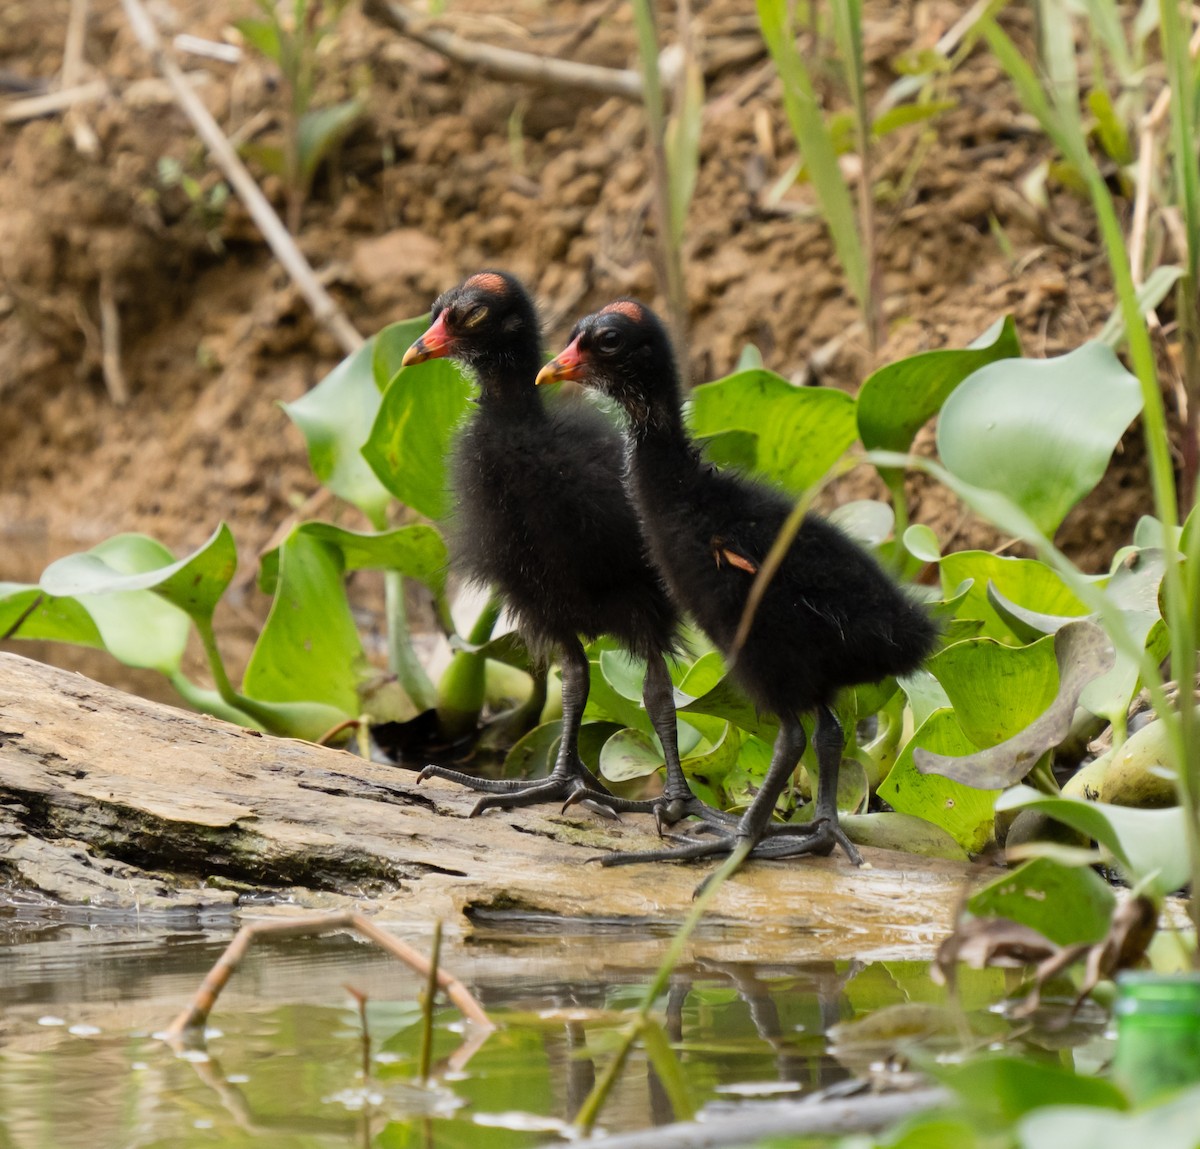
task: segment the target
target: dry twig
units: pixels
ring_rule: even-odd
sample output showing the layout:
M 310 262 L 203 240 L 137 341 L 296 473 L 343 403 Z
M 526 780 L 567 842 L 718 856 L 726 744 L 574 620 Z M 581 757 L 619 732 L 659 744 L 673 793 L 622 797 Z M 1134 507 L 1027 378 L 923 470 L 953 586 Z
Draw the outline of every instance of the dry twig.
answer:
M 120 317 L 110 276 L 102 273 L 99 285 L 99 304 L 102 374 L 112 402 L 117 406 L 124 406 L 129 400 L 128 386 L 121 366 L 120 349 Z
M 496 47 L 464 39 L 445 30 L 432 27 L 420 16 L 393 0 L 363 0 L 363 11 L 367 16 L 455 62 L 469 66 L 493 78 L 564 88 L 574 88 L 635 101 L 642 100 L 642 79 L 636 71 L 613 69 Z
M 163 1037 L 169 1042 L 179 1043 L 186 1032 L 203 1028 L 220 994 L 257 936 L 284 937 L 318 935 L 334 930 L 350 929 L 372 941 L 420 974 L 429 977 L 432 964 L 420 952 L 383 930 L 370 919 L 355 912 L 342 912 L 285 920 L 257 921 L 243 926 L 207 975 L 188 1006 L 167 1027 Z M 437 982 L 453 1003 L 469 1020 L 489 1030 L 495 1028 L 480 1004 L 464 985 L 442 969 L 437 969 Z
M 71 4 L 64 47 L 63 64 L 60 80 L 60 87 L 69 89 L 78 86 L 85 72 L 84 57 L 89 0 L 71 0 Z M 76 150 L 82 155 L 93 158 L 99 154 L 100 144 L 95 132 L 83 116 L 80 104 L 73 104 L 68 108 L 64 123 L 71 134 Z
M 103 79 L 88 83 L 22 99 L 6 102 L 0 110 L 0 123 L 19 123 L 57 113 L 80 103 L 97 101 L 109 94 L 109 87 Z
M 126 15 L 137 38 L 171 87 L 178 105 L 192 123 L 215 161 L 244 204 L 264 238 L 307 302 L 318 322 L 328 330 L 348 355 L 362 346 L 363 338 L 320 283 L 290 234 L 208 110 L 189 84 L 180 68 L 166 52 L 160 36 L 141 0 L 122 0 Z

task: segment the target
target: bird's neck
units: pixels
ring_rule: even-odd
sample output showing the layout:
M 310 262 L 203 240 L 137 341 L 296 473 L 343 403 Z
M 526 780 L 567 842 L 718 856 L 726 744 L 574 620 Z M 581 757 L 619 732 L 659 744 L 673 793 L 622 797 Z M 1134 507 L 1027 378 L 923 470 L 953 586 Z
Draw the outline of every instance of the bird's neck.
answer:
M 662 406 L 650 408 L 633 421 L 630 429 L 629 456 L 631 469 L 636 477 L 644 478 L 652 485 L 658 485 L 673 476 L 682 476 L 694 470 L 698 456 L 696 448 L 685 430 L 680 409 L 676 405 Z
M 511 413 L 522 418 L 543 411 L 542 402 L 534 381 L 541 366 L 540 347 L 534 346 L 529 348 L 512 348 L 485 363 L 475 363 L 475 371 L 480 387 L 480 407 L 499 414 Z

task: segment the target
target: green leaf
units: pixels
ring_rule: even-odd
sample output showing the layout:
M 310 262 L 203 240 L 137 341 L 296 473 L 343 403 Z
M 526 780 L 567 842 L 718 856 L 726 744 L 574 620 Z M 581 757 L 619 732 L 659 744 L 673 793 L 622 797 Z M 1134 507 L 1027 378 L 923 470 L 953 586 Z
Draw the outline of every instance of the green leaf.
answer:
M 360 668 L 365 661 L 359 637 L 346 597 L 342 559 L 338 549 L 297 528 L 288 536 L 280 550 L 278 583 L 269 616 L 256 644 L 244 676 L 243 692 L 252 698 L 277 703 L 315 702 L 349 717 L 358 714 L 357 688 Z
M 471 385 L 458 366 L 448 359 L 435 359 L 400 370 L 388 386 L 362 454 L 385 487 L 405 504 L 432 519 L 444 518 L 448 510 L 446 459 L 454 432 L 467 410 Z
M 1191 1088 L 1151 1107 L 1129 1114 L 1098 1113 L 1094 1100 L 1073 1104 L 1064 1098 L 1026 1116 L 1018 1127 L 1020 1149 L 1063 1149 L 1067 1146 L 1085 1146 L 1089 1149 L 1129 1149 L 1130 1145 L 1156 1149 L 1196 1149 L 1196 1115 L 1200 1110 L 1200 1088 Z
M 853 200 L 841 172 L 832 135 L 824 120 L 807 65 L 796 44 L 787 0 L 757 0 L 758 17 L 762 34 L 783 85 L 784 102 L 787 115 L 817 195 L 839 259 L 851 289 L 865 313 L 870 310 L 871 289 L 867 261 L 858 228 L 857 216 Z
M 829 512 L 826 519 L 840 528 L 853 539 L 865 547 L 874 547 L 885 541 L 891 534 L 895 524 L 895 513 L 889 504 L 873 499 L 863 499 L 841 504 Z
M 546 776 L 553 767 L 562 734 L 562 720 L 554 720 L 539 725 L 522 737 L 510 750 L 505 758 L 504 775 L 510 778 L 537 778 Z
M 1052 360 L 1004 360 L 987 365 L 962 382 L 942 407 L 937 430 L 938 451 L 946 468 L 965 482 L 1005 495 L 1026 512 L 1043 533 L 1051 536 L 1067 513 L 1098 483 L 1120 438 L 1142 407 L 1140 386 L 1107 346 L 1091 341 L 1071 353 Z
M 1012 1056 L 989 1056 L 970 1060 L 960 1064 L 930 1060 L 923 1066 L 929 1074 L 953 1090 L 966 1102 L 970 1109 L 986 1119 L 992 1126 L 1011 1123 L 1030 1111 L 1044 1107 L 1077 1104 L 1109 1109 L 1125 1109 L 1128 1103 L 1117 1087 L 1101 1079 L 1079 1075 L 1056 1064 Z M 1066 1141 L 1059 1143 L 1058 1149 L 1067 1145 L 1082 1145 L 1091 1143 Z M 1109 1114 L 1105 1120 L 1114 1121 L 1114 1115 Z
M 939 710 L 932 714 L 915 733 L 878 790 L 878 795 L 896 811 L 913 815 L 942 827 L 969 853 L 978 853 L 991 840 L 993 829 L 993 805 L 998 792 L 971 788 L 949 778 L 918 772 L 913 757 L 915 749 L 923 749 L 945 755 L 969 754 L 974 748 L 961 729 L 952 710 Z
M 163 582 L 171 583 L 175 593 L 186 600 L 189 588 L 177 576 L 191 565 L 197 556 L 176 563 L 169 549 L 147 535 L 122 534 L 100 544 L 91 551 L 65 557 L 50 565 L 42 575 L 42 590 L 57 597 L 72 597 L 92 618 L 108 652 L 126 665 L 154 669 L 169 676 L 178 672 L 189 632 L 189 617 L 183 610 L 147 588 Z M 206 552 L 226 539 L 233 548 L 226 528 L 221 528 L 199 553 L 198 566 L 204 567 Z M 201 591 L 201 603 L 209 596 Z
M 423 333 L 429 325 L 428 314 L 390 324 L 381 330 L 373 338 L 374 348 L 372 362 L 373 374 L 378 391 L 382 394 L 402 368 L 402 359 L 407 350 Z
M 912 356 L 881 368 L 868 377 L 860 389 L 857 408 L 858 434 L 866 448 L 906 451 L 922 426 L 941 409 L 948 396 L 968 377 L 983 366 L 1001 359 L 1020 356 L 1021 351 L 1012 317 L 1007 317 L 995 323 L 967 349 L 941 349 Z
M 362 449 L 369 436 L 381 402 L 373 371 L 374 343 L 373 338 L 332 370 L 317 386 L 296 402 L 283 405 L 284 410 L 305 436 L 313 472 L 334 494 L 358 507 L 375 526 L 383 526 L 390 498 L 388 490 L 381 484 L 363 458 Z
M 306 112 L 300 119 L 297 128 L 297 153 L 299 161 L 299 172 L 303 188 L 308 190 L 319 166 L 337 148 L 362 117 L 366 106 L 359 98 L 344 102 Z
M 868 814 L 843 814 L 838 821 L 847 834 L 856 844 L 879 848 L 901 850 L 922 856 L 944 858 L 963 861 L 967 860 L 967 853 L 948 831 L 929 821 L 909 814 L 894 812 L 883 812 Z
M 71 598 L 55 599 L 29 584 L 0 583 L 0 634 L 7 634 L 35 601 L 41 599 L 31 613 L 26 616 L 11 637 L 32 640 L 61 641 L 103 649 L 103 639 L 93 620 L 84 607 Z
M 340 553 L 344 570 L 374 569 L 393 570 L 419 581 L 437 594 L 444 593 L 448 561 L 446 544 L 438 528 L 425 524 L 413 524 L 383 533 L 356 532 L 323 522 L 306 522 L 295 528 L 298 532 L 336 548 Z M 259 583 L 264 593 L 274 594 L 278 572 L 280 548 L 275 548 L 262 556 Z
M 1189 878 L 1188 853 L 1184 815 L 1180 807 L 1155 810 L 1129 808 L 1066 798 L 1049 798 L 1026 786 L 1018 786 L 1004 794 L 996 803 L 996 811 L 1032 808 L 1059 820 L 1092 838 L 1111 854 L 1133 885 L 1155 876 L 1150 884 L 1153 892 L 1161 896 L 1180 888 Z
M 1087 866 L 1068 866 L 1048 858 L 1037 858 L 994 880 L 974 893 L 966 904 L 969 912 L 979 918 L 998 917 L 1031 927 L 1056 944 L 1096 943 L 1106 936 L 1116 900 L 1108 883 Z
M 234 25 L 247 43 L 262 55 L 278 64 L 281 59 L 281 49 L 278 25 L 272 21 L 252 19 L 234 20 Z
M 749 432 L 756 436 L 754 467 L 759 473 L 796 494 L 820 480 L 855 439 L 855 402 L 848 394 L 831 388 L 796 387 L 775 373 L 761 369 L 746 371 L 695 388 L 690 395 L 689 425 L 696 436 L 709 437 L 732 431 Z
M 655 739 L 640 730 L 626 728 L 617 732 L 606 741 L 601 752 L 600 769 L 602 776 L 609 781 L 621 782 L 649 776 L 662 766 L 664 761 L 662 753 Z

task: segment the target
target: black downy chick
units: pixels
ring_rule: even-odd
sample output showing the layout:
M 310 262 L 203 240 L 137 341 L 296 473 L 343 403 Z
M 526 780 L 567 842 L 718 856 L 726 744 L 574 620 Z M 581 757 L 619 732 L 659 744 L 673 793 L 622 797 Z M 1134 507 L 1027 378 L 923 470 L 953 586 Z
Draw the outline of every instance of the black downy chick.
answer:
M 902 591 L 870 556 L 825 519 L 809 514 L 764 593 L 742 647 L 732 661 L 731 672 L 755 705 L 778 716 L 780 726 L 770 766 L 760 791 L 734 831 L 684 839 L 685 845 L 641 857 L 687 858 L 732 852 L 739 841 L 760 856 L 831 853 L 836 843 L 858 865 L 862 858 L 839 826 L 835 799 L 844 735 L 831 705 L 839 689 L 914 671 L 935 646 L 936 628 L 926 611 Z M 578 322 L 568 347 L 539 374 L 538 383 L 575 378 L 613 398 L 627 413 L 630 428 L 628 484 L 650 552 L 676 604 L 691 616 L 726 655 L 731 651 L 753 581 L 792 508 L 791 500 L 773 487 L 706 465 L 684 428 L 676 364 L 668 336 L 654 312 L 634 300 L 620 300 Z M 801 826 L 772 826 L 775 803 L 802 756 L 807 740 L 798 715 L 815 711 L 814 745 L 819 767 L 815 817 Z M 633 860 L 620 854 L 603 859 L 611 863 Z
M 430 765 L 420 775 L 445 777 L 485 793 L 472 813 L 545 801 L 586 802 L 607 811 L 649 811 L 668 824 L 688 815 L 710 813 L 690 792 L 679 762 L 673 690 L 664 657 L 676 645 L 679 619 L 646 553 L 636 517 L 621 482 L 621 436 L 586 402 L 545 407 L 534 383 L 543 359 L 538 314 L 524 287 L 510 274 L 487 270 L 472 275 L 433 302 L 430 328 L 405 352 L 404 366 L 446 356 L 471 369 L 481 386 L 477 409 L 454 442 L 450 471 L 456 510 L 451 532 L 452 565 L 472 581 L 497 588 L 535 656 L 559 655 L 563 685 L 563 734 L 555 766 L 548 778 L 532 781 L 482 779 Z M 606 633 L 647 662 L 643 702 L 663 748 L 668 775 L 662 796 L 637 803 L 610 795 L 580 759 L 577 739 L 589 688 L 589 665 L 579 635 L 593 638 Z

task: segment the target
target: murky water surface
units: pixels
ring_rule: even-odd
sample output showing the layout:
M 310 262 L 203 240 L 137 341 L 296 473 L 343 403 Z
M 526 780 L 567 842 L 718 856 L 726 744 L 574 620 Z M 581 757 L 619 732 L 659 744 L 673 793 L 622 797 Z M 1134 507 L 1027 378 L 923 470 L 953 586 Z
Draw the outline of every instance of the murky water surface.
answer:
M 416 1081 L 422 979 L 373 947 L 348 935 L 256 942 L 213 1012 L 206 1052 L 179 1055 L 155 1036 L 187 1002 L 232 935 L 232 928 L 169 927 L 147 923 L 71 923 L 0 909 L 0 1149 L 115 1149 L 210 1146 L 300 1149 L 362 1146 L 501 1149 L 557 1142 L 605 1064 L 626 1011 L 636 1005 L 667 940 L 618 932 L 577 935 L 500 932 L 444 943 L 443 961 L 479 998 L 501 1027 L 478 1044 L 449 1006 L 435 1012 L 435 1075 L 428 1086 Z M 804 1095 L 852 1077 L 887 1073 L 893 1050 L 907 1039 L 890 1023 L 879 1044 L 831 1043 L 828 1028 L 894 1006 L 944 1002 L 924 963 L 805 962 L 800 945 L 793 964 L 707 959 L 701 938 L 691 948 L 658 1006 L 696 1105 L 712 1112 L 749 1099 Z M 600 1120 L 607 1131 L 642 1129 L 676 1117 L 661 1082 L 640 1051 L 632 1058 Z M 1014 1040 L 1012 1025 L 986 1007 L 1004 993 L 1003 974 L 992 971 L 965 977 L 964 1000 L 975 1041 Z M 1102 1018 L 1094 1015 L 1049 1038 L 1026 1033 L 1021 1041 L 1069 1047 L 1077 1065 L 1106 1055 Z M 940 1026 L 913 1009 L 913 1032 L 927 1051 L 960 1046 L 961 1028 Z M 359 1012 L 347 986 L 367 996 L 365 1040 Z M 425 931 L 394 931 L 425 949 Z

